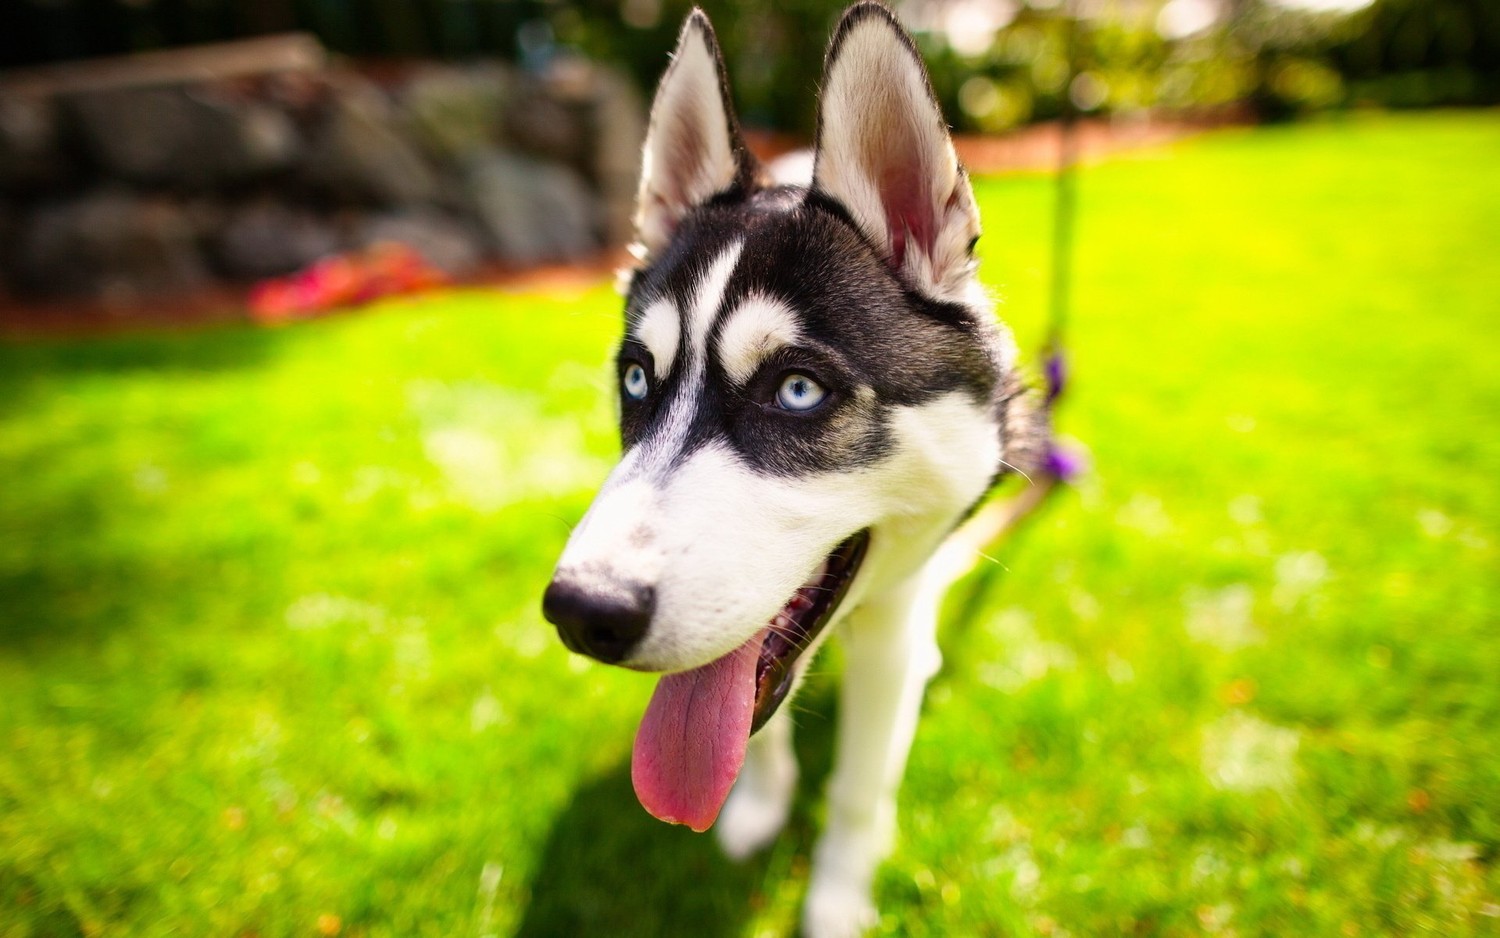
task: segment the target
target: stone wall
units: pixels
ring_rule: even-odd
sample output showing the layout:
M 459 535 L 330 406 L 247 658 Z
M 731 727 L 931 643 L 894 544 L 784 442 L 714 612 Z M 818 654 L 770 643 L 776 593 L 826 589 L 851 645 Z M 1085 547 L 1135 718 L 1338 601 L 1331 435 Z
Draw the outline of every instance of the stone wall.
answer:
M 524 265 L 581 258 L 626 240 L 644 125 L 644 103 L 628 81 L 610 69 L 574 59 L 556 59 L 539 75 L 501 63 L 405 66 L 372 73 L 330 61 L 306 37 L 286 37 L 298 54 L 250 55 L 241 43 L 157 55 L 0 78 L 0 290 L 20 296 L 136 299 L 198 287 L 216 280 L 247 282 L 296 270 L 323 256 L 388 240 L 407 242 L 439 268 L 460 277 L 489 262 Z

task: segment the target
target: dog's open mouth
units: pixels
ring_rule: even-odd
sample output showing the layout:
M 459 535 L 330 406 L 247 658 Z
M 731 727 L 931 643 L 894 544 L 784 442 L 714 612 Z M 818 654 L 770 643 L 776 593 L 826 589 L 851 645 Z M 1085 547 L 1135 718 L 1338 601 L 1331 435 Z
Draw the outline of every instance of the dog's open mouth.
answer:
M 867 550 L 870 535 L 866 529 L 843 541 L 791 597 L 767 625 L 740 647 L 707 665 L 661 677 L 638 731 L 632 757 L 632 781 L 643 807 L 663 821 L 685 824 L 697 831 L 706 830 L 716 818 L 742 766 L 749 736 L 765 724 L 788 695 L 794 681 L 797 661 L 828 625 L 859 569 Z
M 767 628 L 760 650 L 756 671 L 756 690 L 751 729 L 752 734 L 760 729 L 776 711 L 792 687 L 796 662 L 824 629 L 841 602 L 863 559 L 870 537 L 866 529 L 845 540 L 820 566 L 803 586 L 797 589 Z

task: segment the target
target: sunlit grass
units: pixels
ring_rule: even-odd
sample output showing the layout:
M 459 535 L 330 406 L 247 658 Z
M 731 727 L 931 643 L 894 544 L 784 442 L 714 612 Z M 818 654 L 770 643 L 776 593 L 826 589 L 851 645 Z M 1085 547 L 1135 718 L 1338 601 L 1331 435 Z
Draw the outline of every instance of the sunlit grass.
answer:
M 1082 178 L 1072 388 L 1062 423 L 1091 446 L 1097 472 L 999 553 L 1003 566 L 959 587 L 945 631 L 946 669 L 934 685 L 902 793 L 903 839 L 878 883 L 886 934 L 1494 934 L 1500 927 L 1500 621 L 1499 266 L 1500 116 L 1457 114 L 1365 119 L 1212 136 L 1088 169 Z M 605 286 L 573 295 L 455 293 L 292 328 L 0 347 L 0 935 L 742 935 L 787 932 L 795 920 L 830 756 L 833 655 L 799 708 L 807 786 L 787 838 L 744 868 L 720 859 L 709 840 L 649 820 L 629 792 L 627 749 L 652 681 L 568 657 L 536 610 L 549 565 L 614 453 L 606 362 L 618 303 Z M 981 180 L 986 271 L 1027 349 L 1041 336 L 1052 190 L 1044 178 Z

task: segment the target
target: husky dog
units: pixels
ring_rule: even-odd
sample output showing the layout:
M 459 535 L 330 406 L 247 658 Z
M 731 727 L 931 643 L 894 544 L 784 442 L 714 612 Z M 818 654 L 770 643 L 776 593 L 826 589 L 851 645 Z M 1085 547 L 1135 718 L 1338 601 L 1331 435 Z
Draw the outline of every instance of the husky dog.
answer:
M 575 653 L 661 676 L 635 740 L 631 772 L 640 803 L 660 819 L 715 832 L 728 855 L 741 858 L 772 841 L 787 818 L 797 776 L 785 703 L 823 639 L 837 630 L 846 660 L 826 831 L 816 849 L 803 931 L 817 937 L 857 934 L 875 921 L 870 884 L 894 834 L 894 804 L 926 683 L 940 664 L 935 632 L 941 597 L 980 543 L 958 527 L 1005 472 L 1034 465 L 1045 422 L 1015 375 L 1014 346 L 978 284 L 972 251 L 980 230 L 975 203 L 915 46 L 887 7 L 866 1 L 845 12 L 826 56 L 812 178 L 805 186 L 773 183 L 743 144 L 713 29 L 701 10 L 691 13 L 654 99 L 638 196 L 637 235 L 617 364 L 623 456 L 568 541 L 543 601 L 544 613 Z

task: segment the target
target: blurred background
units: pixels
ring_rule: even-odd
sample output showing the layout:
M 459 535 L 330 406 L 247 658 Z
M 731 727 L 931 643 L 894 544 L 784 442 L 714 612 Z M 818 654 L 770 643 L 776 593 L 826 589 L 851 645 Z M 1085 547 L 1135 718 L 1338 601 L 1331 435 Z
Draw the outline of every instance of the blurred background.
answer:
M 1059 114 L 1071 70 L 1091 76 L 1070 93 L 1083 110 L 1120 114 L 1148 108 L 1200 109 L 1243 103 L 1263 117 L 1357 104 L 1417 107 L 1495 103 L 1500 52 L 1500 13 L 1482 0 L 1074 0 L 1029 4 L 1005 0 L 911 0 L 898 5 L 903 19 L 917 32 L 946 108 L 959 130 L 1000 130 Z M 17 0 L 0 13 L 0 67 L 27 66 L 293 32 L 311 34 L 330 52 L 367 61 L 496 59 L 536 71 L 556 57 L 579 55 L 620 66 L 640 88 L 650 86 L 690 4 L 643 0 L 615 3 L 530 2 L 523 0 L 275 0 L 253 3 L 212 0 Z M 744 119 L 753 126 L 806 131 L 812 127 L 805 92 L 818 80 L 825 37 L 841 9 L 838 3 L 803 2 L 787 4 L 723 3 L 711 10 L 726 52 Z M 1064 35 L 1075 19 L 1086 26 L 1070 63 Z
M 8 0 L 0 5 L 0 938 L 75 935 L 779 935 L 793 932 L 832 754 L 839 648 L 829 647 L 795 706 L 804 783 L 787 834 L 761 858 L 731 865 L 707 839 L 647 818 L 630 791 L 629 746 L 653 681 L 568 656 L 537 608 L 553 559 L 617 454 L 610 356 L 621 326 L 611 272 L 627 239 L 647 102 L 688 7 L 651 0 L 582 4 L 492 0 Z M 933 683 L 901 797 L 902 837 L 877 884 L 881 935 L 1493 935 L 1500 932 L 1500 264 L 1500 7 L 1488 0 L 914 0 L 896 5 L 927 59 L 985 218 L 981 274 L 1025 352 L 1040 348 L 1059 319 L 1073 378 L 1057 422 L 1089 450 L 1089 466 L 954 591 L 942 623 L 946 667 Z M 822 55 L 839 3 L 708 3 L 754 149 L 774 156 L 809 140 Z
M 393 242 L 411 245 L 442 274 L 464 277 L 494 266 L 580 260 L 626 242 L 645 102 L 688 5 L 657 0 L 584 4 L 496 0 L 277 0 L 255 4 L 214 0 L 13 0 L 0 16 L 0 189 L 5 195 L 0 286 L 27 298 L 91 298 L 118 303 L 292 273 L 327 255 Z M 1486 0 L 1054 0 L 909 0 L 899 8 L 923 49 L 946 114 L 960 134 L 995 134 L 1075 113 L 1112 120 L 1113 136 L 1147 133 L 1151 127 L 1282 120 L 1345 109 L 1486 105 L 1500 101 L 1500 10 Z M 777 152 L 810 139 L 822 49 L 840 4 L 820 1 L 790 4 L 726 3 L 713 10 L 742 114 L 763 152 Z M 1013 150 L 965 152 L 976 168 L 1016 168 Z M 1033 144 L 1022 161 L 1044 168 L 1050 160 Z M 272 311 L 298 302 L 278 293 L 266 299 Z

